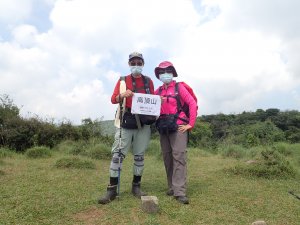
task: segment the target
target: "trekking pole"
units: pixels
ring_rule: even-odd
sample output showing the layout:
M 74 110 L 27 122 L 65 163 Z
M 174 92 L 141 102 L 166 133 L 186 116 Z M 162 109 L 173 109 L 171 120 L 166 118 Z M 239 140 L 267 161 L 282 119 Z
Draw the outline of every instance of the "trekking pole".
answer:
M 122 159 L 122 155 L 123 155 L 121 151 L 122 141 L 122 127 L 121 127 L 123 116 L 123 99 L 122 102 L 120 97 L 119 96 L 120 102 L 119 101 L 120 107 L 120 126 L 119 135 L 118 152 L 118 180 L 117 193 L 117 197 L 119 201 L 120 189 L 120 181 L 121 175 Z
M 119 147 L 118 158 L 119 156 L 118 161 L 118 181 L 117 192 L 117 196 L 119 200 L 120 190 L 120 182 L 121 172 L 121 168 L 122 164 L 121 166 L 122 161 L 121 156 L 122 156 L 121 149 L 121 126 L 120 128 L 119 143 Z
M 300 200 L 300 196 L 294 193 L 295 192 L 291 190 L 287 192 L 292 195 L 297 199 Z

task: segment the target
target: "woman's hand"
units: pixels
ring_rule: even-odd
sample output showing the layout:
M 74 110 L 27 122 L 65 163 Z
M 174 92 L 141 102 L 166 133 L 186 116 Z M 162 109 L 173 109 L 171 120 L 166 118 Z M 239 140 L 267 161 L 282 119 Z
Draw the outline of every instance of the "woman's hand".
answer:
M 161 100 L 161 104 L 163 104 L 163 103 L 166 99 L 166 97 L 160 96 Z
M 183 133 L 187 131 L 192 128 L 192 126 L 188 124 L 186 125 L 179 125 L 178 131 L 182 132 Z

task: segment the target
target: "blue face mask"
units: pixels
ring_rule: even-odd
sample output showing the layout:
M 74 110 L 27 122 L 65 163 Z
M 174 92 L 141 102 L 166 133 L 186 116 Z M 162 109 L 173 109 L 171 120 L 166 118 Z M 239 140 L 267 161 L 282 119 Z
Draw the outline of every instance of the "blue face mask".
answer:
M 165 74 L 161 74 L 160 73 L 159 78 L 164 84 L 169 84 L 173 79 L 173 74 L 171 73 L 163 73 Z
M 130 66 L 130 68 L 132 75 L 138 75 L 142 73 L 143 66 Z

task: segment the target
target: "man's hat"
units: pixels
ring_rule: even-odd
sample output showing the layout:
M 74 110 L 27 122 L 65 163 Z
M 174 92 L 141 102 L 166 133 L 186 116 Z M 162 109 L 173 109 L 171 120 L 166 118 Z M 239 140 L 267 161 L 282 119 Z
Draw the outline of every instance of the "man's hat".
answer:
M 134 52 L 130 54 L 129 57 L 129 61 L 134 58 L 140 58 L 143 62 L 144 64 L 144 59 L 142 54 L 138 52 Z

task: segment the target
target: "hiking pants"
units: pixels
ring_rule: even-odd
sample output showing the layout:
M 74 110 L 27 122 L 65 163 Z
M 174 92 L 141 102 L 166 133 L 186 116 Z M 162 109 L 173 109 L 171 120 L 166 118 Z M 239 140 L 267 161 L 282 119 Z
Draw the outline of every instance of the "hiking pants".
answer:
M 143 125 L 142 129 L 132 129 L 118 128 L 116 130 L 115 136 L 115 140 L 112 147 L 112 158 L 110 166 L 110 177 L 118 177 L 119 159 L 119 149 L 121 153 L 120 157 L 121 163 L 127 154 L 132 145 L 132 152 L 134 157 L 133 168 L 133 175 L 138 176 L 142 176 L 144 168 L 144 155 L 149 143 L 151 134 L 150 125 Z M 120 137 L 120 129 L 121 129 L 121 140 Z
M 174 191 L 174 196 L 185 196 L 187 187 L 187 154 L 186 150 L 187 146 L 187 132 L 183 133 L 178 131 L 173 133 L 167 134 L 160 134 L 160 140 L 163 157 L 167 178 L 168 183 L 168 187 Z

